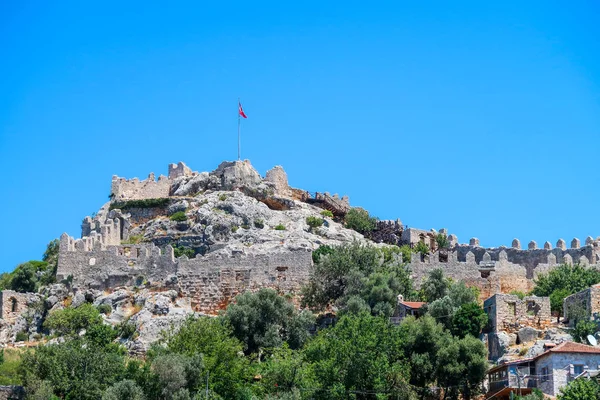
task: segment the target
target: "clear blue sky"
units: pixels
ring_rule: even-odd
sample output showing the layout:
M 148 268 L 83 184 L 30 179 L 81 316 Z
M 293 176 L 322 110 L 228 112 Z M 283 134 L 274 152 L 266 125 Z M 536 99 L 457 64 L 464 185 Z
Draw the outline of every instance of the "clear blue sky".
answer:
M 19 262 L 41 257 L 47 242 L 65 232 L 78 237 L 82 218 L 97 210 L 107 200 L 112 175 L 145 178 L 150 171 L 166 174 L 168 163 L 182 160 L 195 170 L 213 170 L 221 161 L 236 159 L 237 99 L 239 95 L 249 118 L 243 122 L 242 158 L 248 158 L 262 175 L 275 164 L 283 165 L 294 187 L 349 195 L 353 205 L 362 206 L 382 219 L 400 218 L 408 225 L 427 229 L 446 227 L 464 242 L 476 235 L 484 246 L 509 245 L 513 237 L 542 242 L 600 235 L 600 214 L 595 210 L 600 197 L 597 156 L 600 136 L 600 4 L 594 0 L 569 3 L 554 1 L 462 2 L 334 2 L 312 1 L 290 2 L 123 2 L 39 2 L 25 1 L 0 1 L 0 164 L 2 179 L 0 240 L 3 248 L 0 271 L 11 270 Z

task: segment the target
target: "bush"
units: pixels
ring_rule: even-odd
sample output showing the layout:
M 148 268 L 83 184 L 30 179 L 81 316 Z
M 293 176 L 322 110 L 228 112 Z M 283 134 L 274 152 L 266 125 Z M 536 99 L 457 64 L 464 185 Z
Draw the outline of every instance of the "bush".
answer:
M 255 228 L 260 229 L 264 228 L 264 221 L 261 219 L 256 219 L 255 218 L 254 223 Z
M 446 249 L 450 247 L 450 243 L 446 234 L 440 233 L 435 236 L 435 240 L 439 249 Z
M 362 234 L 370 233 L 376 228 L 377 219 L 369 215 L 368 211 L 361 208 L 351 208 L 348 212 L 345 217 L 345 224 L 347 228 L 352 229 Z
M 194 258 L 196 254 L 195 250 L 194 249 L 182 246 L 177 246 L 179 247 L 174 247 L 174 255 L 177 259 L 178 258 L 184 255 L 188 257 L 189 258 Z
M 239 228 L 238 226 L 232 226 L 231 228 L 231 232 L 234 233 L 236 233 Z
M 426 255 L 430 253 L 430 251 L 429 246 L 428 246 L 423 242 L 419 241 L 414 248 L 414 252 L 419 253 L 423 254 L 421 255 Z
M 285 225 L 281 224 L 279 224 L 273 229 L 278 230 L 286 230 L 286 229 Z
M 250 225 L 248 224 L 242 224 L 241 227 L 242 228 L 246 230 L 250 229 Z
M 324 255 L 331 254 L 334 250 L 331 246 L 327 245 L 320 245 L 312 254 L 312 258 L 314 263 L 318 263 L 320 259 L 321 256 Z
M 22 332 L 18 332 L 16 335 L 15 341 L 19 342 L 23 341 L 27 341 L 28 339 L 28 335 L 26 332 L 20 331 Z
M 331 211 L 327 210 L 322 210 L 320 214 L 324 217 L 333 218 L 333 213 Z
M 225 201 L 228 197 L 226 194 L 222 194 L 219 196 L 219 200 L 221 201 Z
M 128 320 L 124 320 L 117 328 L 118 336 L 124 339 L 129 339 L 133 338 L 133 337 L 136 332 L 136 326 Z
M 0 385 L 19 385 L 22 383 L 21 378 L 19 375 L 19 369 L 21 362 L 20 351 L 15 349 L 2 349 L 0 352 Z
M 311 230 L 319 227 L 323 225 L 324 221 L 322 218 L 312 216 L 308 216 L 306 219 L 306 222 L 309 227 Z
M 169 204 L 169 198 L 160 198 L 158 199 L 152 199 L 134 200 L 115 202 L 110 205 L 109 210 L 118 209 L 125 210 L 133 208 L 151 208 L 164 207 Z
M 524 292 L 516 290 L 513 290 L 508 294 L 515 295 L 521 300 L 523 300 L 526 295 Z
M 144 238 L 144 236 L 140 234 L 141 235 L 130 235 L 128 239 L 121 242 L 123 244 L 138 244 L 142 242 Z
M 97 307 L 98 310 L 101 314 L 110 315 L 112 311 L 112 307 L 108 304 L 102 304 Z
M 187 217 L 184 211 L 178 211 L 170 216 L 170 220 L 178 222 L 183 222 L 187 220 Z

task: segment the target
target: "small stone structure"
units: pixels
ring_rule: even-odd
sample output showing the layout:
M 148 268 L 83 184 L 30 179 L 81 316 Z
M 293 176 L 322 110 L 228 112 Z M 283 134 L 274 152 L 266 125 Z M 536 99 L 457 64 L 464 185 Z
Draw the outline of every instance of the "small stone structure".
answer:
M 524 327 L 532 327 L 538 329 L 544 329 L 550 325 L 552 317 L 551 312 L 550 301 L 548 297 L 526 296 L 521 300 L 518 296 L 509 294 L 496 294 L 484 301 L 484 309 L 488 317 L 489 324 L 488 328 L 494 332 L 498 331 L 515 332 Z
M 591 287 L 567 297 L 563 300 L 563 308 L 564 322 L 568 322 L 572 327 L 577 319 L 583 318 L 596 320 L 600 319 L 600 283 Z
M 26 311 L 29 300 L 31 294 L 17 292 L 10 290 L 5 290 L 0 292 L 0 319 L 10 322 L 14 322 L 22 313 Z

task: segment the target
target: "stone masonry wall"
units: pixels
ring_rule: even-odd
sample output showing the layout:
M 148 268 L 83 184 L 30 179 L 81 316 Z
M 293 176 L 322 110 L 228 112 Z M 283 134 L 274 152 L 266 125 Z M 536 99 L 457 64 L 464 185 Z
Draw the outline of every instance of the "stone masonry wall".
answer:
M 136 178 L 128 180 L 117 176 L 113 176 L 111 188 L 111 192 L 114 200 L 137 200 L 169 197 L 172 181 L 163 175 L 159 176 L 158 181 L 155 181 L 153 172 L 152 172 L 146 180 L 140 181 Z
M 254 256 L 248 256 L 241 254 L 226 256 L 220 254 L 198 255 L 191 260 L 186 257 L 174 258 L 172 246 L 166 246 L 164 253 L 153 244 L 133 245 L 103 246 L 98 242 L 91 247 L 85 245 L 85 240 L 75 240 L 65 234 L 61 236 L 57 277 L 59 281 L 72 275 L 74 287 L 87 287 L 99 289 L 109 289 L 118 286 L 128 286 L 139 285 L 143 282 L 163 282 L 177 286 L 181 294 L 190 297 L 196 311 L 213 312 L 223 307 L 236 295 L 246 290 L 257 290 L 263 287 L 269 287 L 285 293 L 294 293 L 307 281 L 312 267 L 311 251 L 300 250 Z
M 497 294 L 484 301 L 484 308 L 489 319 L 489 327 L 491 331 L 505 331 L 510 333 L 518 331 L 522 327 L 529 326 L 538 329 L 545 329 L 550 325 L 552 320 L 550 302 L 549 297 L 526 296 L 522 301 L 517 295 L 503 294 Z
M 4 290 L 0 292 L 0 319 L 2 319 L 9 322 L 13 322 L 20 314 L 27 310 L 27 306 L 30 294 L 16 292 L 11 290 Z
M 467 285 L 479 288 L 481 292 L 481 300 L 485 299 L 496 293 L 507 293 L 513 290 L 527 292 L 534 288 L 533 280 L 541 273 L 546 273 L 552 268 L 562 263 L 572 264 L 579 263 L 590 266 L 590 260 L 598 260 L 598 248 L 595 243 L 574 249 L 538 249 L 524 250 L 513 248 L 483 248 L 478 246 L 460 245 L 451 250 L 445 251 L 436 251 L 424 257 L 419 254 L 413 254 L 409 266 L 418 287 L 432 269 L 441 268 L 447 276 L 453 279 L 464 281 Z M 597 261 L 593 264 L 598 266 Z
M 563 308 L 564 320 L 569 322 L 571 327 L 575 322 L 574 313 L 578 313 L 578 309 L 582 310 L 586 318 L 592 318 L 596 320 L 600 320 L 600 285 L 595 285 L 591 287 L 567 297 L 563 300 Z

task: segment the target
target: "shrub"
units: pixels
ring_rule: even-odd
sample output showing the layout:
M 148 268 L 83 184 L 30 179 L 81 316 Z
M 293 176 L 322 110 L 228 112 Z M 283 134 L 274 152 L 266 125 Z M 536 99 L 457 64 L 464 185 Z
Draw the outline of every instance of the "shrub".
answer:
M 450 247 L 450 243 L 446 234 L 440 233 L 435 236 L 435 240 L 439 249 L 446 249 Z
M 233 233 L 238 232 L 236 231 L 240 228 L 237 226 L 232 226 L 231 228 L 231 232 Z
M 320 259 L 321 256 L 333 253 L 335 251 L 334 250 L 331 246 L 327 245 L 320 245 L 312 254 L 312 258 L 314 263 L 318 263 Z
M 324 221 L 322 218 L 312 216 L 308 216 L 306 219 L 306 222 L 308 226 L 309 226 L 311 230 L 319 227 L 323 225 Z
M 183 222 L 187 220 L 187 217 L 184 211 L 178 211 L 170 216 L 170 220 L 178 222 Z
M 256 219 L 255 218 L 254 223 L 255 228 L 261 229 L 264 228 L 264 221 L 261 219 Z
M 194 249 L 182 246 L 179 246 L 174 248 L 174 255 L 177 259 L 178 258 L 184 255 L 188 257 L 189 258 L 194 258 L 196 253 Z
M 250 225 L 248 224 L 242 224 L 241 227 L 242 228 L 247 230 L 250 229 Z
M 133 338 L 135 333 L 136 333 L 136 326 L 128 320 L 124 320 L 117 328 L 118 334 L 120 338 L 127 339 L 131 339 Z
M 115 202 L 110 205 L 109 210 L 118 209 L 125 210 L 133 208 L 147 208 L 164 207 L 169 204 L 170 199 L 166 198 L 161 198 L 157 199 L 152 199 L 134 200 Z
M 108 304 L 102 304 L 97 307 L 97 308 L 99 312 L 106 315 L 110 315 L 112 311 L 112 307 Z
M 425 255 L 429 254 L 430 250 L 428 246 L 423 242 L 419 241 L 414 248 L 414 252 L 419 253 L 423 254 L 421 255 Z
M 121 242 L 123 244 L 138 244 L 142 242 L 144 238 L 144 236 L 140 234 L 141 235 L 130 235 L 128 239 Z
M 347 228 L 352 229 L 362 234 L 370 233 L 376 228 L 377 219 L 369 215 L 368 211 L 361 208 L 356 207 L 349 210 L 345 217 L 345 224 Z
M 508 294 L 515 295 L 521 300 L 523 300 L 525 296 L 525 293 L 521 291 L 515 290 L 513 290 Z
M 27 341 L 28 339 L 28 335 L 26 332 L 20 331 L 22 332 L 18 332 L 16 335 L 15 341 L 19 342 L 23 341 Z
M 221 201 L 225 201 L 228 197 L 227 194 L 222 194 L 219 196 L 219 200 Z
M 281 224 L 279 224 L 273 229 L 278 230 L 286 230 L 286 229 L 285 225 Z
M 333 218 L 333 213 L 331 211 L 327 210 L 322 210 L 320 214 L 324 217 Z

